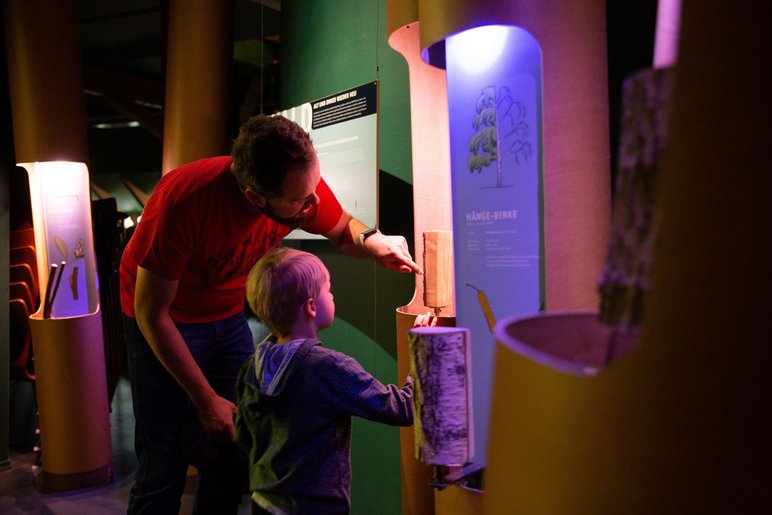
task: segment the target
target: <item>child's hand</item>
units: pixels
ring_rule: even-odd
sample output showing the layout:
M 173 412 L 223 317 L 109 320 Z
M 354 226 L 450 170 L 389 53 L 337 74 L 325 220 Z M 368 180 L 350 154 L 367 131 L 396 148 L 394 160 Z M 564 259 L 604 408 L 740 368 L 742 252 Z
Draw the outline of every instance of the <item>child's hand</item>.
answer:
M 416 318 L 414 323 L 414 327 L 432 327 L 437 325 L 437 317 L 432 314 L 430 311 L 425 314 L 419 314 Z

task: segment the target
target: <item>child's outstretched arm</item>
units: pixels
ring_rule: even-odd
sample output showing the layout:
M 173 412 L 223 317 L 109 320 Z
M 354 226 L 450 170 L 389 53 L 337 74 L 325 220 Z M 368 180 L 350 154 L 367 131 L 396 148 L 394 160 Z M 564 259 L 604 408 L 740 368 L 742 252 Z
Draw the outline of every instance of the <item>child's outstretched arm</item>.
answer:
M 342 353 L 337 353 L 328 358 L 325 366 L 329 367 L 320 382 L 328 402 L 334 407 L 355 416 L 391 425 L 408 426 L 413 423 L 412 400 L 412 381 L 409 377 L 401 388 L 393 384 L 384 385 L 363 368 L 356 360 Z

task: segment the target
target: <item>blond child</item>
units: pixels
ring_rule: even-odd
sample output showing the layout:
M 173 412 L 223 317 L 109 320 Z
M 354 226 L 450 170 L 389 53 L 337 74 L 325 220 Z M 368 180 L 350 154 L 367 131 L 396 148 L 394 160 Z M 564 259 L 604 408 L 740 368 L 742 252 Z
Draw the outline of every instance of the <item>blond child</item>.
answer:
M 332 324 L 335 311 L 328 270 L 316 256 L 295 249 L 282 247 L 271 251 L 261 258 L 249 274 L 247 285 L 247 299 L 252 310 L 270 329 L 271 335 L 257 346 L 255 354 L 245 362 L 238 377 L 236 429 L 239 443 L 249 457 L 249 476 L 253 513 L 294 514 L 344 514 L 350 511 L 350 451 L 352 415 L 391 425 L 407 426 L 413 423 L 411 380 L 407 378 L 404 386 L 384 385 L 374 378 L 353 358 L 324 346 L 317 336 L 318 331 Z

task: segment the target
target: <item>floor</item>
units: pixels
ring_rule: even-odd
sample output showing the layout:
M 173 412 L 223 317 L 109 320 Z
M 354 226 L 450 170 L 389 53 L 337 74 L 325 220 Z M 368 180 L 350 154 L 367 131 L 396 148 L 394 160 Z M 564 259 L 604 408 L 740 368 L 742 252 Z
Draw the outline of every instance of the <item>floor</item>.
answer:
M 11 468 L 0 473 L 0 512 L 4 515 L 39 514 L 52 515 L 108 515 L 125 513 L 130 489 L 133 484 L 133 475 L 137 467 L 137 462 L 133 450 L 133 436 L 134 420 L 131 405 L 131 395 L 127 380 L 122 379 L 119 383 L 113 399 L 110 416 L 113 457 L 114 477 L 106 483 L 93 487 L 61 493 L 45 494 L 40 491 L 40 481 L 34 467 L 35 453 L 10 453 Z M 191 514 L 193 505 L 193 493 L 184 493 L 180 514 Z M 239 515 L 245 515 L 250 513 L 249 501 L 246 497 L 239 510 Z

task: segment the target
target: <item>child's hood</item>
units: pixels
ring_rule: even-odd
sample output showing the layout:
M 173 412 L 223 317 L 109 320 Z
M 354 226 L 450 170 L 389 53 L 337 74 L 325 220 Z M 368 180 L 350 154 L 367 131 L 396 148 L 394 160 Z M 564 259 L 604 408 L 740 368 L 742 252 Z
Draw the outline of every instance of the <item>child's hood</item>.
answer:
M 308 339 L 298 339 L 282 344 L 276 343 L 271 335 L 258 345 L 254 356 L 255 374 L 257 381 L 256 387 L 264 394 L 268 396 L 276 396 L 281 393 L 299 358 L 297 353 Z M 318 340 L 313 339 L 309 346 L 319 344 Z

